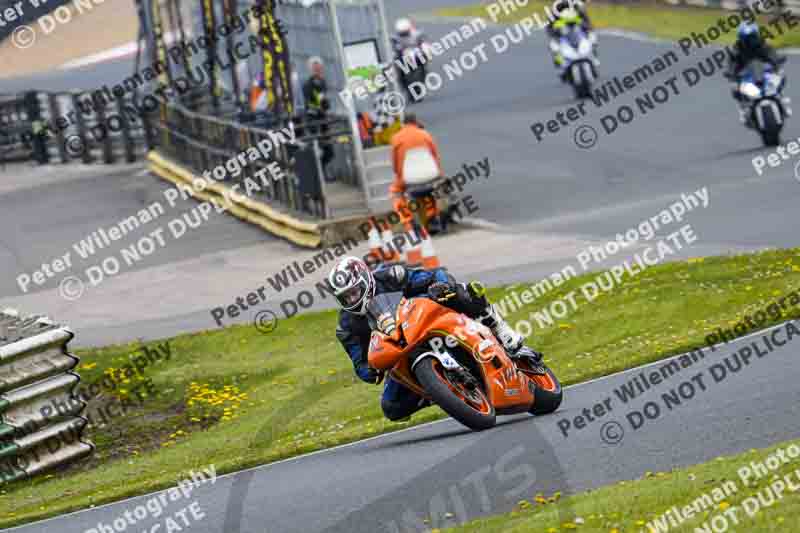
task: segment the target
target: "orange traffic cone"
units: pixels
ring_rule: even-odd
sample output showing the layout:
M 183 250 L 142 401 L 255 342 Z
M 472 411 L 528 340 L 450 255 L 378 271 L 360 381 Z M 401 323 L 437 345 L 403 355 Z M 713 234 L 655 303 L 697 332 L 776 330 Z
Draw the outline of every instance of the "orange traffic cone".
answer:
M 410 245 L 406 253 L 407 264 L 412 267 L 419 267 L 423 266 L 422 242 L 423 242 L 419 232 L 414 228 L 412 228 L 407 231 L 408 240 Z
M 383 247 L 384 252 L 382 257 L 385 262 L 398 262 L 402 260 L 401 254 L 398 253 L 393 247 L 393 242 L 394 236 L 391 227 L 389 223 L 384 222 L 384 229 L 382 233 Z
M 423 228 L 422 242 L 421 246 L 422 252 L 422 267 L 427 270 L 438 268 L 441 266 L 433 244 L 432 238 Z
M 373 223 L 368 233 L 368 240 L 370 249 L 369 253 L 375 260 L 376 265 L 380 264 L 383 260 L 383 251 L 382 249 L 383 245 L 380 233 L 373 219 Z

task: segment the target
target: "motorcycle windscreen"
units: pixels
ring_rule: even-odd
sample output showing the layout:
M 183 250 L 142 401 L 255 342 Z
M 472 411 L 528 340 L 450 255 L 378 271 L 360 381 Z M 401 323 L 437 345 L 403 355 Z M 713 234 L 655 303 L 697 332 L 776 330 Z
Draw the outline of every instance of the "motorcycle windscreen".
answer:
M 766 64 L 759 60 L 751 60 L 745 67 L 742 72 L 742 81 L 748 81 L 756 85 L 761 89 L 765 80 L 765 75 L 768 70 Z
M 583 35 L 579 28 L 573 26 L 567 34 L 566 37 L 567 41 L 571 47 L 578 51 L 580 44 Z
M 373 332 L 368 352 L 368 360 L 371 367 L 380 370 L 387 370 L 393 367 L 402 356 L 403 350 L 389 341 L 390 337 L 398 333 L 397 328 L 397 309 L 403 298 L 403 294 L 399 292 L 392 292 L 375 295 L 367 306 L 367 319 Z
M 367 306 L 367 315 L 371 329 L 377 330 L 387 335 L 392 335 L 396 327 L 396 319 L 398 307 L 403 298 L 403 292 L 391 292 L 375 295 Z

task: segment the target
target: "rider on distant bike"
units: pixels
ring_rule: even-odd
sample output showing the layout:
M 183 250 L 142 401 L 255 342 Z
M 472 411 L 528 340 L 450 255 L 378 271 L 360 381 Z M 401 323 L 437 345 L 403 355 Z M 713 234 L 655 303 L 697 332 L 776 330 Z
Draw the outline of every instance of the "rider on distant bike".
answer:
M 577 25 L 586 33 L 587 37 L 592 43 L 595 57 L 597 53 L 597 39 L 583 2 L 579 0 L 562 0 L 554 5 L 555 17 L 548 21 L 546 28 L 546 32 L 550 38 L 549 47 L 553 57 L 554 66 L 560 69 L 563 65 L 564 59 L 560 53 L 560 39 L 565 28 L 571 25 Z
M 425 34 L 418 30 L 410 19 L 406 18 L 399 18 L 395 24 L 395 33 L 391 38 L 392 44 L 396 58 L 400 58 L 403 51 L 407 48 L 414 48 L 418 47 L 423 48 L 426 42 Z
M 506 323 L 486 297 L 484 286 L 475 281 L 465 284 L 456 283 L 453 277 L 443 269 L 426 270 L 395 265 L 384 265 L 371 272 L 365 262 L 355 257 L 345 257 L 339 261 L 329 274 L 328 281 L 341 308 L 336 335 L 351 359 L 356 373 L 360 379 L 368 383 L 379 384 L 383 378 L 383 374 L 368 366 L 368 354 L 372 327 L 366 313 L 368 304 L 376 295 L 391 292 L 402 292 L 405 297 L 428 296 L 437 302 L 480 322 L 490 329 L 512 358 L 530 357 L 537 361 L 541 361 L 541 355 L 523 345 L 524 338 Z M 386 380 L 381 403 L 382 410 L 387 418 L 394 421 L 403 419 L 431 404 L 389 376 Z
M 740 120 L 748 127 L 752 127 L 746 99 L 740 92 L 740 76 L 747 65 L 755 60 L 759 60 L 770 65 L 777 71 L 786 61 L 786 57 L 778 55 L 764 40 L 761 36 L 759 26 L 754 22 L 744 22 L 737 28 L 737 41 L 728 51 L 730 64 L 725 77 L 734 83 L 732 90 L 732 97 L 739 102 Z

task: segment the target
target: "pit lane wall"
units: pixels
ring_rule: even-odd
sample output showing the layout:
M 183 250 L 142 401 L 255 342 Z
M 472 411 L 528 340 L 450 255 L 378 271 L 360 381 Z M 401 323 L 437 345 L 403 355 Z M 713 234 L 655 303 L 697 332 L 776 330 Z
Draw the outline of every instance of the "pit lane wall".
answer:
M 22 317 L 15 309 L 0 310 L 0 485 L 31 477 L 41 472 L 90 456 L 95 446 L 83 438 L 82 432 L 89 421 L 80 415 L 86 405 L 74 394 L 81 377 L 73 371 L 80 360 L 67 351 L 67 345 L 74 335 L 70 329 L 40 316 Z

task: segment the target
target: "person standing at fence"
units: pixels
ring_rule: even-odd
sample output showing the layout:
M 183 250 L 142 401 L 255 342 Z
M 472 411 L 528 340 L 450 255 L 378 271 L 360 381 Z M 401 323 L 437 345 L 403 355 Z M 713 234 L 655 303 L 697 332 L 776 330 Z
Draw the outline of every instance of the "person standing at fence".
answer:
M 326 135 L 331 128 L 326 124 L 319 123 L 328 119 L 328 112 L 330 108 L 330 101 L 328 97 L 328 89 L 324 74 L 324 65 L 321 58 L 315 56 L 308 59 L 308 65 L 311 75 L 303 85 L 303 92 L 306 114 L 306 121 L 313 124 L 305 129 L 305 133 L 313 135 Z M 320 147 L 322 151 L 321 162 L 326 181 L 333 181 L 327 168 L 335 156 L 329 139 L 320 139 Z
M 420 200 L 425 207 L 425 213 L 430 233 L 435 233 L 441 230 L 440 212 L 435 198 L 432 194 L 434 181 L 443 176 L 439 151 L 436 143 L 432 136 L 423 129 L 415 114 L 406 112 L 403 126 L 391 139 L 392 159 L 395 178 L 389 189 L 393 202 L 393 206 L 405 227 L 410 230 L 413 223 L 414 214 L 409 208 L 409 198 Z
M 270 107 L 269 103 L 266 80 L 263 74 L 259 73 L 254 79 L 251 85 L 250 92 L 250 108 L 253 124 L 258 127 L 264 129 L 270 129 L 275 128 L 278 123 L 276 114 L 274 108 Z

